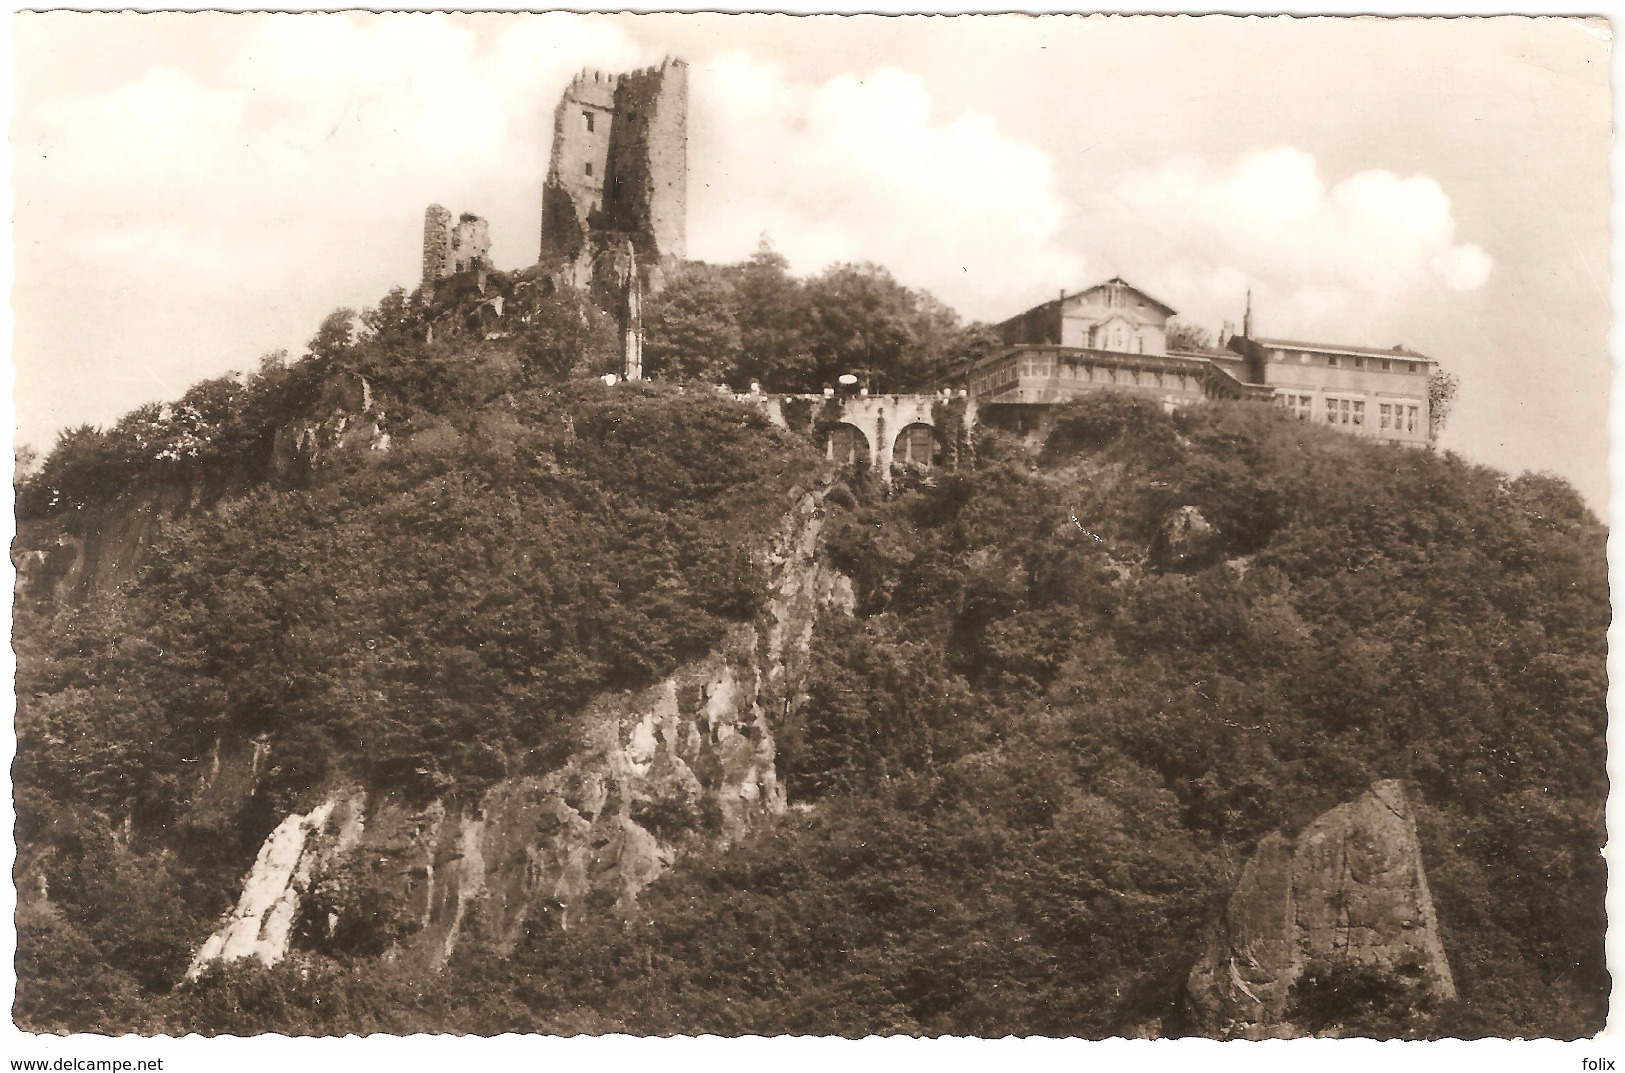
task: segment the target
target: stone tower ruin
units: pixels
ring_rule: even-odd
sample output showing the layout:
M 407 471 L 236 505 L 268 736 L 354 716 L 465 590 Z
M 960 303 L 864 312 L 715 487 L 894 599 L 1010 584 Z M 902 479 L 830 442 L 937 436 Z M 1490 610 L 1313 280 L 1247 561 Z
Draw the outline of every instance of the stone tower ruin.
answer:
M 454 222 L 450 211 L 436 203 L 426 209 L 423 248 L 423 284 L 427 287 L 452 275 L 466 271 L 491 268 L 490 243 L 487 220 L 465 212 Z
M 625 274 L 628 249 L 647 290 L 658 290 L 661 271 L 686 256 L 687 104 L 687 63 L 669 58 L 660 65 L 621 75 L 584 70 L 567 87 L 555 112 L 551 163 L 543 193 L 540 263 L 554 269 L 567 268 L 575 286 L 592 286 L 607 269 L 596 262 L 607 256 L 619 263 L 613 274 Z

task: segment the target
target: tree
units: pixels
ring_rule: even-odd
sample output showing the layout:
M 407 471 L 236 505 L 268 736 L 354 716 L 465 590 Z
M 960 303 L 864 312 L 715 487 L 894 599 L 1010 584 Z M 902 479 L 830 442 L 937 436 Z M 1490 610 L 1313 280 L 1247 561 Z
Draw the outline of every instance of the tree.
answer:
M 1429 409 L 1431 418 L 1429 428 L 1429 443 L 1434 442 L 1444 427 L 1452 408 L 1460 382 L 1456 376 L 1440 368 L 1435 368 L 1429 380 Z
M 842 373 L 869 373 L 871 391 L 896 391 L 911 370 L 912 349 L 918 341 L 916 323 L 918 318 L 915 297 L 883 268 L 873 264 L 838 264 L 807 283 L 812 315 L 811 339 L 819 381 L 827 384 Z
M 330 313 L 322 322 L 316 334 L 307 345 L 309 352 L 318 358 L 331 359 L 347 350 L 354 342 L 354 325 L 357 318 L 355 311 L 347 308 L 339 308 Z
M 663 290 L 644 305 L 644 369 L 649 375 L 674 379 L 719 382 L 736 379 L 742 350 L 742 337 L 736 314 L 737 300 L 728 277 L 707 265 L 696 263 L 685 266 L 669 280 Z
M 723 269 L 731 277 L 736 300 L 736 319 L 740 332 L 741 355 L 737 374 L 742 381 L 758 380 L 771 391 L 809 391 L 819 386 L 808 331 L 811 319 L 809 298 L 805 285 L 788 273 L 788 261 L 774 250 L 765 232 L 756 252 L 746 263 Z
M 1177 319 L 1171 319 L 1166 324 L 1166 338 L 1167 346 L 1169 350 L 1207 348 L 1213 346 L 1213 336 L 1209 331 L 1197 325 Z
M 25 443 L 14 447 L 14 466 L 13 479 L 14 495 L 37 471 L 41 462 L 39 452 L 31 445 Z
M 590 376 L 620 370 L 620 352 L 618 336 L 613 318 L 599 308 L 581 290 L 566 287 L 538 297 L 524 299 L 517 314 L 520 326 L 514 335 L 520 362 L 528 374 L 557 382 L 572 376 Z

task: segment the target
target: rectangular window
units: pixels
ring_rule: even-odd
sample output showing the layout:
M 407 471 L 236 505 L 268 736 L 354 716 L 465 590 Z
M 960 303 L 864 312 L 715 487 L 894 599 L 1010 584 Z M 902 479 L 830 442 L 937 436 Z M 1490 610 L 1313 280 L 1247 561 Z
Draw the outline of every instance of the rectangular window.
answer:
M 1356 369 L 1362 369 L 1364 366 L 1364 359 L 1358 356 L 1353 358 L 1353 364 Z
M 1393 407 L 1391 404 L 1379 404 L 1379 430 L 1387 430 L 1392 427 Z
M 1382 371 L 1391 371 L 1392 363 L 1390 359 L 1382 359 L 1381 365 Z
M 584 110 L 582 114 L 584 123 L 584 127 L 586 131 L 590 132 L 594 131 L 595 118 L 593 112 Z
M 1330 367 L 1335 367 L 1339 365 L 1339 360 L 1337 355 L 1328 355 L 1327 360 L 1327 365 Z
M 1325 401 L 1325 406 L 1326 422 L 1335 424 L 1337 419 L 1337 399 L 1327 398 Z
M 1362 426 L 1364 417 L 1365 405 L 1364 401 L 1358 400 L 1353 402 L 1352 421 L 1353 425 L 1358 426 Z
M 1413 433 L 1417 430 L 1418 406 L 1407 406 L 1407 431 Z
M 589 177 L 593 175 L 593 164 L 589 161 L 584 164 L 585 175 Z

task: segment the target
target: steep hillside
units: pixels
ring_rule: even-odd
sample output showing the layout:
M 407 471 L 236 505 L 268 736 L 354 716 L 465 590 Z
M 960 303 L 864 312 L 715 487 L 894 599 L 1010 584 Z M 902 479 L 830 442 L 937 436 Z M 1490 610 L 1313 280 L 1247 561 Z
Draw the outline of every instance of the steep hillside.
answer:
M 84 519 L 141 486 L 96 453 L 33 487 L 93 491 L 36 500 L 33 575 L 18 602 L 19 1021 L 29 1027 L 183 1032 L 586 1031 L 769 1033 L 1587 1035 L 1601 1028 L 1609 985 L 1603 956 L 1606 579 L 1603 527 L 1558 479 L 1500 474 L 1446 455 L 1362 443 L 1260 406 L 1206 404 L 1171 415 L 1135 398 L 1100 394 L 1069 406 L 1043 444 L 980 431 L 974 467 L 898 480 L 830 479 L 811 445 L 713 393 L 563 380 L 557 331 L 427 344 L 376 314 L 369 338 L 314 347 L 321 376 L 266 410 L 243 478 L 170 501 L 135 557 L 72 600 L 49 576 L 98 529 Z M 285 941 L 274 956 L 221 963 L 193 955 L 238 919 L 260 940 L 274 909 Z M 276 877 L 263 904 L 240 898 L 244 877 Z M 1281 946 L 1239 965 L 1253 933 Z
M 369 438 L 333 452 L 295 488 L 263 483 L 207 508 L 168 516 L 127 584 L 63 603 L 47 598 L 54 586 L 26 586 L 17 607 L 19 757 L 14 771 L 19 819 L 20 1020 L 36 1028 L 88 1027 L 129 1015 L 134 997 L 170 989 L 237 890 L 270 830 L 339 791 L 364 793 L 409 818 L 440 802 L 450 829 L 494 787 L 548 774 L 598 740 L 602 723 L 586 705 L 597 697 L 647 688 L 711 653 L 742 652 L 739 665 L 755 666 L 754 642 L 738 636 L 786 585 L 774 538 L 819 479 L 820 460 L 755 413 L 714 395 L 593 383 L 512 391 L 457 415 L 399 423 L 387 451 Z M 403 922 L 372 918 L 347 927 L 338 945 L 360 950 L 387 941 Z M 53 952 L 78 951 L 66 965 Z

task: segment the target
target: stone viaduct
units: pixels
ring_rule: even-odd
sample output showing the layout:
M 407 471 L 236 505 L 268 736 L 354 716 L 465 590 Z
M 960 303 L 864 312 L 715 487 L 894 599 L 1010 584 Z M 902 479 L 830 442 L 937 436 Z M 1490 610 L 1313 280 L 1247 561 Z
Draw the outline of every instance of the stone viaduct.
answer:
M 762 406 L 773 423 L 785 429 L 811 434 L 829 458 L 847 464 L 866 465 L 888 482 L 896 467 L 956 466 L 968 450 L 968 435 L 976 420 L 975 402 L 963 391 L 944 390 L 936 394 L 836 395 L 832 390 L 822 394 L 769 394 L 753 391 L 735 398 Z

